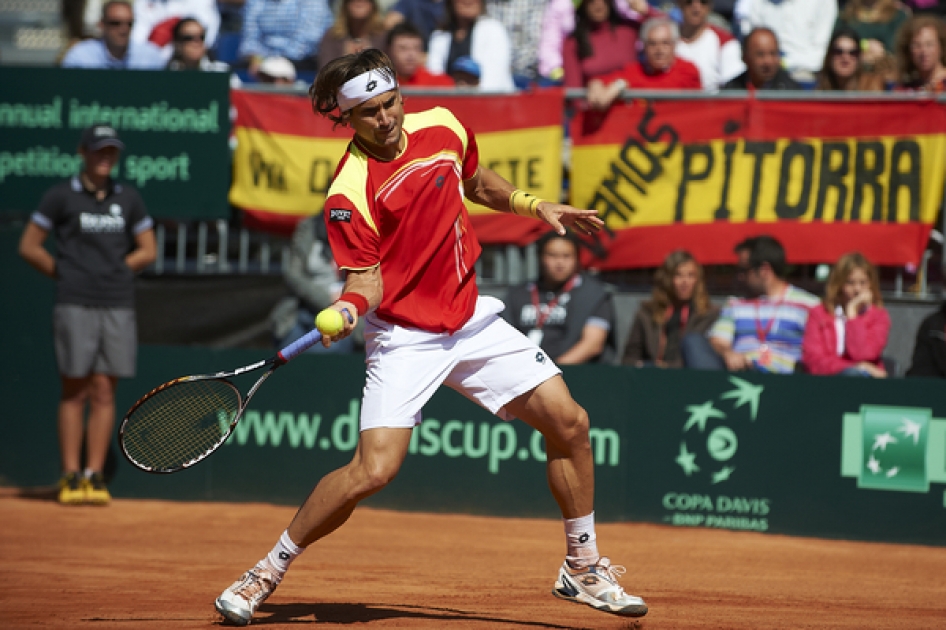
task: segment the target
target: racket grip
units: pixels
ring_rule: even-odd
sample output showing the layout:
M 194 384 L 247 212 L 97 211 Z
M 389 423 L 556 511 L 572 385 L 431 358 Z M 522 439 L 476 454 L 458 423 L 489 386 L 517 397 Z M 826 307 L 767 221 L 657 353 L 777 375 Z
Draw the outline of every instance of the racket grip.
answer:
M 303 352 L 321 341 L 322 337 L 321 333 L 317 328 L 313 328 L 313 330 L 301 337 L 284 348 L 277 353 L 277 357 L 283 364 L 293 359 Z M 348 319 L 350 324 L 354 319 L 348 309 L 343 309 L 342 312 Z

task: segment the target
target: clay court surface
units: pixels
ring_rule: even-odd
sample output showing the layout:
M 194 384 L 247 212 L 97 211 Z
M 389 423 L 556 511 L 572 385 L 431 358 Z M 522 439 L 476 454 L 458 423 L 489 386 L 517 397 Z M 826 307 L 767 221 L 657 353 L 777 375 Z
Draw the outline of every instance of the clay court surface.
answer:
M 346 526 L 310 549 L 295 563 L 286 580 L 259 611 L 252 627 L 295 628 L 318 624 L 326 628 L 409 628 L 458 630 L 497 628 L 735 628 L 945 628 L 946 620 L 946 548 L 829 541 L 726 531 L 692 530 L 645 524 L 603 524 L 597 531 L 602 550 L 629 569 L 622 583 L 647 599 L 651 614 L 639 621 L 622 619 L 553 598 L 549 592 L 564 551 L 560 521 L 405 513 L 359 508 Z M 211 604 L 220 591 L 267 552 L 295 511 L 285 506 L 117 500 L 109 507 L 63 507 L 49 500 L 15 498 L 8 490 L 0 498 L 0 627 L 117 629 L 214 628 L 222 624 Z

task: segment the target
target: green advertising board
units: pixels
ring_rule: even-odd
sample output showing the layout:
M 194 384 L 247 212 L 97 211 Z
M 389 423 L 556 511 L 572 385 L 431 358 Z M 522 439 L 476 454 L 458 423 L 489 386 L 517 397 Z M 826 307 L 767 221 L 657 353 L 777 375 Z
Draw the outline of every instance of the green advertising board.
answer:
M 229 138 L 229 77 L 227 73 L 200 72 L 134 71 L 0 67 L 0 213 L 31 212 L 47 188 L 79 171 L 82 162 L 76 151 L 82 128 L 102 122 L 116 127 L 126 147 L 113 175 L 135 186 L 141 193 L 152 216 L 191 219 L 228 218 L 227 193 L 230 173 Z

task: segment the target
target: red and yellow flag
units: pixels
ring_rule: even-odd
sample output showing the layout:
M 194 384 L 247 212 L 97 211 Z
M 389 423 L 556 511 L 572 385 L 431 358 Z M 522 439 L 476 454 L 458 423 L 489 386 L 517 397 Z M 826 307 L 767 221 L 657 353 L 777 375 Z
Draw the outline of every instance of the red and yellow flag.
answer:
M 605 114 L 581 112 L 572 121 L 571 195 L 574 206 L 598 209 L 608 228 L 598 239 L 607 258 L 592 261 L 599 268 L 612 269 L 657 266 L 672 249 L 687 248 L 704 264 L 732 263 L 735 259 L 732 247 L 747 236 L 768 233 L 784 243 L 789 260 L 796 263 L 832 262 L 845 252 L 858 249 L 878 265 L 918 264 L 940 209 L 946 176 L 946 106 L 931 100 L 847 102 L 749 100 L 670 101 L 617 103 Z

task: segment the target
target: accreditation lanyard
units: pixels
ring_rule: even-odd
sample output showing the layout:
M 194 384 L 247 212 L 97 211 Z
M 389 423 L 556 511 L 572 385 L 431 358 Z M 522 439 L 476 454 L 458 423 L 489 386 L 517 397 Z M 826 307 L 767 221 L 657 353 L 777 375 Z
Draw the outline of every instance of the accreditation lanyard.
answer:
M 771 360 L 771 350 L 768 344 L 766 343 L 768 334 L 770 333 L 777 318 L 777 313 L 785 298 L 788 288 L 787 286 L 782 292 L 779 298 L 773 305 L 773 311 L 771 316 L 765 326 L 762 325 L 760 304 L 761 300 L 756 300 L 756 315 L 755 324 L 758 338 L 760 342 L 759 350 L 760 354 L 759 362 L 766 366 L 770 364 Z
M 529 338 L 539 346 L 544 335 L 542 329 L 550 317 L 554 309 L 558 304 L 562 296 L 569 293 L 578 283 L 579 275 L 575 274 L 569 279 L 555 297 L 546 304 L 544 315 L 542 311 L 539 296 L 539 292 L 537 283 L 533 284 L 531 288 L 531 294 L 532 304 L 534 308 L 536 319 L 534 327 L 528 334 Z

